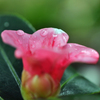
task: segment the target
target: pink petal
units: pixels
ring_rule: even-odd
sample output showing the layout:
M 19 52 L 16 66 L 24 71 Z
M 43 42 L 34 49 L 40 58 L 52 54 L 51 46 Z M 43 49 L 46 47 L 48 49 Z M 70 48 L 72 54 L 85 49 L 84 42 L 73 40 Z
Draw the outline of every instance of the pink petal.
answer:
M 68 43 L 63 49 L 67 50 L 65 51 L 68 52 L 69 60 L 72 62 L 78 62 L 89 63 L 93 63 L 93 64 L 97 63 L 98 59 L 99 59 L 99 55 L 98 52 L 93 49 L 77 44 L 73 43 Z
M 6 43 L 10 45 L 11 45 L 21 51 L 20 52 L 19 54 L 18 51 L 16 54 L 15 52 L 16 58 L 18 53 L 18 56 L 21 56 L 20 53 L 21 55 L 21 52 L 25 52 L 29 51 L 28 44 L 28 43 L 30 36 L 29 34 L 25 33 L 21 30 L 15 31 L 10 30 L 6 30 L 2 32 L 1 35 L 2 38 L 4 43 Z
M 73 43 L 67 43 L 69 44 L 65 44 L 67 45 L 60 48 L 62 51 L 62 53 L 64 53 L 63 57 L 59 60 L 55 66 L 55 69 L 53 71 L 52 76 L 54 79 L 58 79 L 58 81 L 60 81 L 66 68 L 73 62 L 77 62 L 88 63 L 92 63 L 90 64 L 94 63 L 93 64 L 97 63 L 98 59 L 99 59 L 99 55 L 98 52 L 93 49 L 77 44 Z
M 30 47 L 30 51 L 33 52 L 34 50 L 34 49 L 39 48 L 43 47 L 41 48 L 47 48 L 45 47 L 50 48 L 57 47 L 66 45 L 67 42 L 69 37 L 65 32 L 60 29 L 52 28 L 43 28 L 45 29 L 41 29 L 37 31 L 31 36 L 29 41 Z
M 52 50 L 46 49 L 37 49 L 33 54 L 29 54 L 28 56 L 28 54 L 23 56 L 22 60 L 23 58 L 24 69 L 26 70 L 33 75 L 34 74 L 40 74 L 45 73 L 52 74 L 54 69 L 55 69 L 55 65 L 64 54 L 59 53 L 59 52 L 60 51 L 56 52 Z
M 47 73 L 52 76 L 53 79 L 57 82 L 59 82 L 61 79 L 65 69 L 67 68 L 70 63 L 68 58 L 69 57 L 64 54 L 67 52 L 62 52 L 61 50 L 49 49 L 36 49 L 33 54 L 29 54 L 28 56 L 28 54 L 23 56 L 22 60 L 23 60 L 24 69 L 30 73 L 32 75 L 38 74 L 39 75 L 46 73 Z

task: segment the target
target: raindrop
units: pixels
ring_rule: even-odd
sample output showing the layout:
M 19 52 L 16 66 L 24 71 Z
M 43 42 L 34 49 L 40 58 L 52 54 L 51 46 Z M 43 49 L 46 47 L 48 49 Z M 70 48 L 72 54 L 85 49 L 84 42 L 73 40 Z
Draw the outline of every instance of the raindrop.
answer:
M 8 27 L 9 25 L 8 21 L 7 23 L 6 21 L 4 24 L 5 27 Z
M 70 45 L 69 43 L 69 47 L 72 47 L 71 43 Z
M 18 30 L 17 33 L 19 35 L 24 35 L 24 31 L 20 30 Z
M 45 36 L 49 33 L 48 32 L 44 30 L 40 33 L 42 35 L 40 36 Z
M 89 51 L 83 50 L 81 52 L 89 55 L 91 53 Z
M 64 42 L 66 42 L 66 39 L 64 35 L 63 38 Z
M 65 33 L 64 31 L 60 29 L 54 28 L 54 29 L 56 33 L 56 34 L 60 34 Z
M 33 55 L 35 46 L 33 43 L 30 47 L 31 52 Z
M 53 34 L 53 37 L 57 37 L 57 34 Z
M 94 53 L 96 53 L 96 51 L 94 50 L 91 51 Z

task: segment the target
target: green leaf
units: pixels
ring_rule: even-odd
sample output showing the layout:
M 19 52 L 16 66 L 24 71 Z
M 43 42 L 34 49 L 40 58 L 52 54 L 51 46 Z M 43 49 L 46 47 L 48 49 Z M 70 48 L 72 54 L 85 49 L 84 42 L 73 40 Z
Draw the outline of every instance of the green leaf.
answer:
M 2 42 L 1 35 L 0 37 L 0 96 L 3 97 L 4 100 L 22 100 L 22 98 L 20 92 L 20 80 L 22 68 L 22 61 L 15 58 L 14 55 L 14 50 L 16 50 L 12 47 L 7 45 Z M 26 22 L 26 20 L 16 16 L 12 15 L 3 15 L 1 16 L 0 17 L 0 35 L 3 30 L 19 30 L 19 29 L 31 34 L 34 32 L 35 32 L 35 30 L 27 20 Z
M 0 100 L 4 100 L 1 96 L 0 99 Z
M 100 100 L 100 95 L 96 94 L 98 95 L 72 95 L 64 96 L 57 98 L 59 97 L 51 97 L 47 99 L 34 99 L 37 100 Z
M 80 75 L 70 66 L 71 67 L 68 67 L 65 71 L 61 81 L 61 91 L 60 96 L 70 95 L 83 94 L 92 94 L 99 93 L 100 92 L 100 88 L 91 82 Z
M 66 96 L 60 97 L 60 100 L 100 100 L 100 95 L 69 95 L 71 96 Z M 54 100 L 56 99 L 51 99 Z

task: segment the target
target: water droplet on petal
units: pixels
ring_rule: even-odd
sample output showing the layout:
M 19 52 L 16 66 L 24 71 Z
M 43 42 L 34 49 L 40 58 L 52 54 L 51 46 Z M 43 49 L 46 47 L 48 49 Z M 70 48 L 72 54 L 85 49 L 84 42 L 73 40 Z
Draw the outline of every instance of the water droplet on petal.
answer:
M 54 30 L 56 34 L 60 34 L 65 33 L 64 31 L 60 29 L 54 28 Z
M 57 34 L 53 34 L 53 37 L 57 37 Z
M 19 35 L 24 35 L 24 31 L 20 30 L 18 30 L 17 33 Z
M 42 35 L 40 36 L 45 36 L 49 33 L 48 32 L 44 30 L 40 33 Z
M 33 42 L 31 46 L 30 44 L 30 48 L 32 55 L 34 52 L 35 44 Z
M 71 43 L 70 45 L 69 43 L 69 47 L 72 47 Z
M 81 52 L 89 55 L 91 53 L 89 51 L 83 50 Z
M 63 38 L 64 42 L 66 42 L 66 39 L 64 35 Z
M 4 24 L 5 27 L 8 27 L 9 25 L 8 21 L 7 23 L 6 21 Z
M 95 50 L 92 50 L 92 53 L 98 54 L 97 53 Z

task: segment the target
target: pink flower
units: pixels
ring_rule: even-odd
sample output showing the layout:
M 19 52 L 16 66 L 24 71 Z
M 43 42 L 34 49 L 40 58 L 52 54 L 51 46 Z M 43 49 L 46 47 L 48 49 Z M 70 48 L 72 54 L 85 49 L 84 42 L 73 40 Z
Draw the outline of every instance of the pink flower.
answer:
M 99 54 L 94 50 L 90 48 L 74 43 L 67 43 L 69 36 L 65 32 L 60 29 L 52 28 L 45 28 L 37 31 L 33 34 L 28 34 L 24 32 L 21 30 L 16 31 L 10 30 L 6 30 L 2 32 L 1 36 L 4 42 L 16 48 L 15 54 L 16 58 L 22 58 L 23 64 L 23 70 L 24 68 L 22 75 L 22 94 L 28 93 L 26 94 L 28 94 L 26 98 L 32 98 L 27 100 L 30 100 L 33 98 L 54 96 L 57 95 L 60 88 L 60 81 L 64 72 L 64 71 L 71 63 L 76 62 L 90 63 L 94 64 L 97 63 L 97 62 L 99 58 Z M 24 93 L 23 92 L 23 91 L 28 91 Z M 23 99 L 25 96 L 26 95 L 23 95 Z

